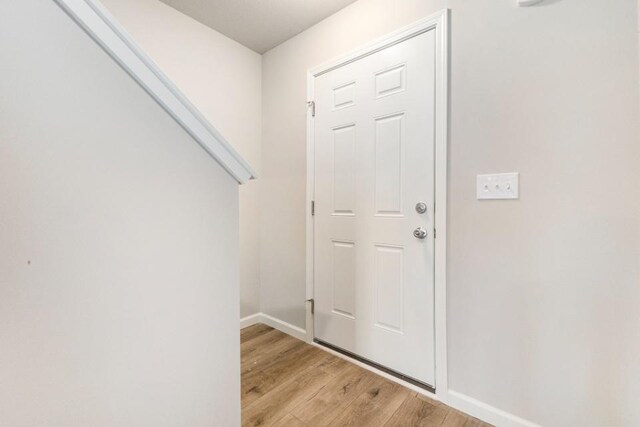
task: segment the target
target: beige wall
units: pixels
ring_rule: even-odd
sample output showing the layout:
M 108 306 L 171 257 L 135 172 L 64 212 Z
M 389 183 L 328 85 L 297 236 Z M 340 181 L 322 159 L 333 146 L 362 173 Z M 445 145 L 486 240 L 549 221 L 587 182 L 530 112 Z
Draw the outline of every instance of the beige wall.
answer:
M 539 423 L 551 426 L 578 425 L 619 426 L 640 424 L 640 415 L 631 399 L 640 384 L 640 321 L 639 215 L 640 147 L 638 136 L 638 62 L 636 1 L 562 0 L 531 8 L 514 8 L 509 2 L 452 0 L 453 36 L 449 249 L 449 304 L 450 388 Z M 474 200 L 473 178 L 476 173 L 511 170 L 521 172 L 521 200 L 515 203 L 480 203 Z
M 412 22 L 444 7 L 444 0 L 360 0 L 304 32 L 263 55 L 263 169 L 261 199 L 261 306 L 263 312 L 299 327 L 305 328 L 305 256 L 306 156 L 306 81 L 308 69 L 370 41 L 401 26 Z
M 261 311 L 304 328 L 305 126 L 306 70 L 444 7 L 452 8 L 448 290 L 449 381 L 451 390 L 545 426 L 623 426 L 639 424 L 640 360 L 640 145 L 638 141 L 638 29 L 636 0 L 547 0 L 540 7 L 516 8 L 514 0 L 361 0 L 266 54 L 261 57 L 154 0 L 103 0 L 109 8 L 167 74 L 258 171 L 261 179 L 243 188 L 240 194 L 242 315 Z M 228 215 L 238 199 L 223 184 L 229 179 L 195 143 L 48 0 L 0 3 L 0 63 L 5 64 L 0 81 L 0 337 L 0 410 L 9 425 L 20 423 L 69 425 L 77 420 L 86 425 L 177 425 L 190 415 L 189 425 L 239 424 L 237 329 L 216 327 L 238 322 L 237 288 L 225 285 L 235 281 L 235 223 Z M 476 173 L 520 171 L 521 200 L 513 202 L 478 202 L 473 192 Z
M 238 329 L 238 188 L 235 181 L 51 0 L 0 1 L 0 350 L 0 426 L 240 426 L 239 342 Z
M 259 312 L 259 223 L 258 219 L 261 164 L 261 56 L 236 42 L 209 28 L 157 0 L 101 0 L 104 4 L 139 44 L 188 98 L 239 152 L 257 172 L 259 179 L 242 186 L 240 190 L 240 279 L 241 317 Z
M 261 303 L 263 312 L 304 328 L 305 234 L 305 126 L 306 70 L 444 7 L 452 9 L 451 46 L 451 125 L 449 179 L 448 325 L 450 389 L 544 426 L 627 426 L 640 424 L 637 401 L 640 383 L 640 240 L 640 166 L 640 144 L 638 140 L 638 35 L 636 0 L 547 0 L 539 7 L 517 8 L 514 0 L 362 0 L 263 55 L 263 141 L 261 209 Z M 521 200 L 477 202 L 474 187 L 476 173 L 521 172 Z

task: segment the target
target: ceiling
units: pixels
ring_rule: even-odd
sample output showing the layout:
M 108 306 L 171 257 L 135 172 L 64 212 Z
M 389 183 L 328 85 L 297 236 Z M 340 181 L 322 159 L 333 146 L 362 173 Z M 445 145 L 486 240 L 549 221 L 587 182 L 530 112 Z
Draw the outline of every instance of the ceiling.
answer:
M 160 0 L 172 7 L 253 50 L 261 54 L 276 46 L 303 31 L 357 0 Z

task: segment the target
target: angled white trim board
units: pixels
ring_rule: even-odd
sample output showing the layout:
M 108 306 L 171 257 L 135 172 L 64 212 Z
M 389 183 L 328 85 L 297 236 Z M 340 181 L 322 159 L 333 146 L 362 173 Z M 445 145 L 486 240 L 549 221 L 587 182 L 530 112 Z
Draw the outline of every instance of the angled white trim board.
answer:
M 248 164 L 180 91 L 148 56 L 140 48 L 98 0 L 53 0 L 90 36 L 141 86 L 208 152 L 240 185 L 257 176 Z
M 436 190 L 435 201 L 437 208 L 435 212 L 435 226 L 438 237 L 435 241 L 435 334 L 436 394 L 439 400 L 446 402 L 448 389 L 447 372 L 446 309 L 446 235 L 448 124 L 448 66 L 449 62 L 448 43 L 448 30 L 449 10 L 444 10 L 409 25 L 369 43 L 349 54 L 329 61 L 308 71 L 308 101 L 314 101 L 314 79 L 318 76 L 350 63 L 428 31 L 436 31 L 436 102 L 435 171 Z M 313 244 L 314 234 L 313 217 L 311 213 L 311 202 L 314 198 L 314 121 L 311 108 L 307 114 L 307 185 L 306 262 L 306 298 L 313 298 L 314 291 L 313 274 L 314 263 Z M 313 324 L 308 303 L 307 308 L 307 328 L 310 342 L 313 336 Z
M 518 0 L 518 5 L 522 7 L 525 7 L 532 6 L 536 4 L 541 3 L 542 0 Z

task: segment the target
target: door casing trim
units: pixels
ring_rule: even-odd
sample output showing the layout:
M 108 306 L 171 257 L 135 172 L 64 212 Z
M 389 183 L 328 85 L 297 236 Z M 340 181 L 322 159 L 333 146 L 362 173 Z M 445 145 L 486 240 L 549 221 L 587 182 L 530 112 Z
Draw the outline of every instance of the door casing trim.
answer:
M 428 31 L 435 31 L 436 39 L 436 75 L 435 90 L 436 96 L 435 115 L 435 227 L 437 234 L 435 241 L 435 275 L 434 280 L 435 322 L 435 379 L 436 397 L 441 401 L 446 403 L 448 399 L 446 299 L 447 209 L 448 144 L 449 122 L 449 10 L 445 9 L 373 41 L 348 54 L 329 61 L 307 71 L 307 89 L 308 101 L 314 101 L 314 79 L 323 74 L 353 62 Z M 312 107 L 307 110 L 307 159 L 306 216 L 306 302 L 306 335 L 308 343 L 313 344 L 314 338 L 314 326 L 311 300 L 314 294 L 314 219 L 311 206 L 314 199 L 315 178 L 314 139 L 314 112 Z

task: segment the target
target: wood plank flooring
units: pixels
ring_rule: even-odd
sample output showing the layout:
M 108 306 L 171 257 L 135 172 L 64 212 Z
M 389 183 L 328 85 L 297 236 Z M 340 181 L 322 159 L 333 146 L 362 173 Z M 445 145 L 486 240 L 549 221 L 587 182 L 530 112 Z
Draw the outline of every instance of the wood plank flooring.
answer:
M 347 361 L 262 324 L 258 324 L 241 330 L 242 390 L 242 426 L 308 427 L 333 426 L 400 427 L 420 426 L 429 427 L 483 427 L 488 425 L 410 390 Z

